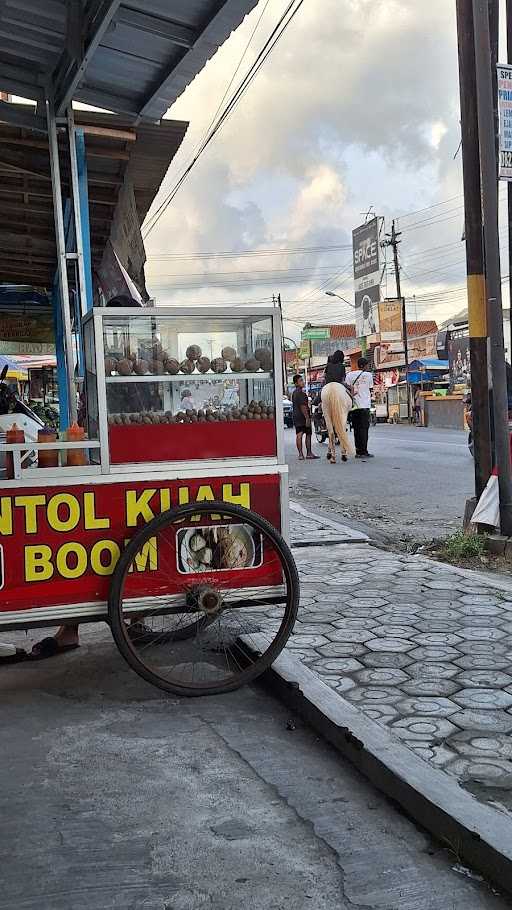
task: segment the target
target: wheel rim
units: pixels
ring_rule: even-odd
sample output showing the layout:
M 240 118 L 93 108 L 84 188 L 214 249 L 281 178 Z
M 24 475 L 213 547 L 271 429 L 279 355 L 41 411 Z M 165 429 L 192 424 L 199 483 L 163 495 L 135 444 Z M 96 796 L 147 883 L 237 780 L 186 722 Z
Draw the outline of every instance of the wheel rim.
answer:
M 232 690 L 256 677 L 272 662 L 284 646 L 293 627 L 299 598 L 296 570 L 290 552 L 282 539 L 266 521 L 244 509 L 219 503 L 209 503 L 182 507 L 157 518 L 136 535 L 121 558 L 114 576 L 109 607 L 113 634 L 122 654 L 142 677 L 166 690 L 191 695 L 211 694 Z M 135 570 L 144 559 L 150 562 L 150 570 L 144 573 L 150 596 L 140 598 L 142 579 Z

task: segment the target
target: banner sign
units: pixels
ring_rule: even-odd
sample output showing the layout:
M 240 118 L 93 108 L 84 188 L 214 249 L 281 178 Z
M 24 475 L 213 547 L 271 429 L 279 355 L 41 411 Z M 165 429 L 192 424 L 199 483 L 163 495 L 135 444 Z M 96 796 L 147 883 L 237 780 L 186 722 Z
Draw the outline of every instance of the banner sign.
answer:
M 362 337 L 378 333 L 379 329 L 379 314 L 378 305 L 380 301 L 380 281 L 381 277 L 379 231 L 379 218 L 376 217 L 353 231 L 353 268 L 354 278 L 356 333 L 358 337 Z
M 181 504 L 217 500 L 238 504 L 256 511 L 276 527 L 280 528 L 280 475 L 243 476 L 161 481 L 138 481 L 56 487 L 27 486 L 3 490 L 0 499 L 0 612 L 50 606 L 106 601 L 113 572 L 122 551 L 137 530 L 159 513 Z M 180 580 L 179 552 L 172 554 L 166 548 L 163 560 L 156 537 L 151 538 L 135 559 L 130 573 L 129 596 L 149 597 L 184 589 Z M 267 583 L 269 568 L 260 562 L 247 570 L 249 584 Z M 225 571 L 223 582 L 229 587 L 240 583 L 239 569 L 232 580 Z M 223 518 L 213 515 L 212 522 Z M 194 522 L 193 516 L 184 526 Z
M 325 340 L 330 338 L 330 327 L 324 327 L 312 326 L 310 327 L 305 327 L 302 331 L 302 340 Z
M 449 357 L 450 379 L 453 385 L 462 385 L 466 386 L 470 384 L 471 374 L 470 348 L 469 330 L 467 326 L 463 328 L 450 331 L 449 338 Z
M 1 342 L 14 343 L 22 345 L 26 343 L 40 343 L 53 346 L 53 352 L 55 348 L 55 340 L 53 318 L 51 311 L 30 315 L 25 313 L 4 311 L 0 313 L 0 347 L 4 353 Z
M 311 342 L 308 340 L 303 340 L 299 349 L 299 358 L 302 360 L 308 360 L 311 356 Z
M 499 121 L 499 179 L 512 180 L 512 66 L 498 64 L 498 99 Z
M 397 299 L 389 300 L 379 303 L 380 338 L 382 342 L 403 341 L 403 299 Z

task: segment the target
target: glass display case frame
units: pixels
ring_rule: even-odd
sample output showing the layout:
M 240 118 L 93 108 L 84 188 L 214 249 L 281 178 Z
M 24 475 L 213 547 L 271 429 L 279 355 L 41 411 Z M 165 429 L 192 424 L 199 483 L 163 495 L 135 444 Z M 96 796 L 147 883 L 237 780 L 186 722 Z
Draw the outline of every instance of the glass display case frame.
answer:
M 168 464 L 173 473 L 196 468 L 201 471 L 236 465 L 243 469 L 248 467 L 284 465 L 282 350 L 281 317 L 278 307 L 264 308 L 234 307 L 230 309 L 213 307 L 94 308 L 83 317 L 83 330 L 85 361 L 85 391 L 87 402 L 89 438 L 99 438 L 100 446 L 96 453 L 101 474 L 159 471 Z M 253 326 L 267 320 L 271 329 L 272 368 L 260 366 L 255 372 L 239 366 L 237 372 L 226 371 L 219 373 L 160 373 L 148 372 L 143 375 L 117 375 L 115 370 L 106 375 L 105 358 L 109 356 L 104 344 L 105 330 L 111 324 L 152 319 L 179 325 L 181 333 L 194 335 L 199 320 L 204 321 L 203 335 L 211 331 L 225 333 L 233 330 L 222 326 Z M 224 422 L 198 423 L 181 427 L 161 426 L 127 427 L 126 455 L 118 456 L 122 427 L 114 426 L 112 410 L 108 402 L 109 388 L 129 388 L 133 382 L 140 388 L 149 383 L 166 389 L 169 395 L 188 383 L 221 382 L 237 380 L 256 395 L 262 386 L 272 390 L 273 414 L 271 419 L 264 407 L 258 418 L 244 423 Z M 182 451 L 169 457 L 152 458 L 145 453 L 152 452 L 151 437 L 169 438 L 181 433 Z M 215 443 L 223 434 L 228 438 L 239 440 L 231 455 L 228 447 L 223 455 L 215 450 Z M 197 438 L 212 440 L 199 458 Z M 129 440 L 130 435 L 133 440 L 144 440 L 147 444 L 143 455 Z M 240 443 L 253 439 L 253 447 Z M 191 328 L 187 332 L 186 327 L 189 320 Z

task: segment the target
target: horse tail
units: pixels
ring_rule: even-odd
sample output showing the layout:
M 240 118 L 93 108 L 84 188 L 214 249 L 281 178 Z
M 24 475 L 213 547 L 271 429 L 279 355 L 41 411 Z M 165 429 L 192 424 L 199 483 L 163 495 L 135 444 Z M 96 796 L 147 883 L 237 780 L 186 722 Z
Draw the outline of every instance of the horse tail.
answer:
M 341 447 L 344 452 L 350 455 L 354 455 L 354 448 L 346 430 L 346 422 L 349 409 L 350 400 L 347 392 L 342 386 L 332 383 L 328 395 L 329 413 L 330 419 L 340 442 Z

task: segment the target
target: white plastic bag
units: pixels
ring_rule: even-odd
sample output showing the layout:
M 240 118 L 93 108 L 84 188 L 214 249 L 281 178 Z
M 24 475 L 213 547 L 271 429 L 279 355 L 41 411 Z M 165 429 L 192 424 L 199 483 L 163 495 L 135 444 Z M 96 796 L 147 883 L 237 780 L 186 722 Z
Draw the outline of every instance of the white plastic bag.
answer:
M 490 478 L 479 500 L 476 508 L 470 520 L 472 524 L 484 524 L 498 528 L 500 524 L 499 495 L 499 487 L 498 476 L 493 473 Z

